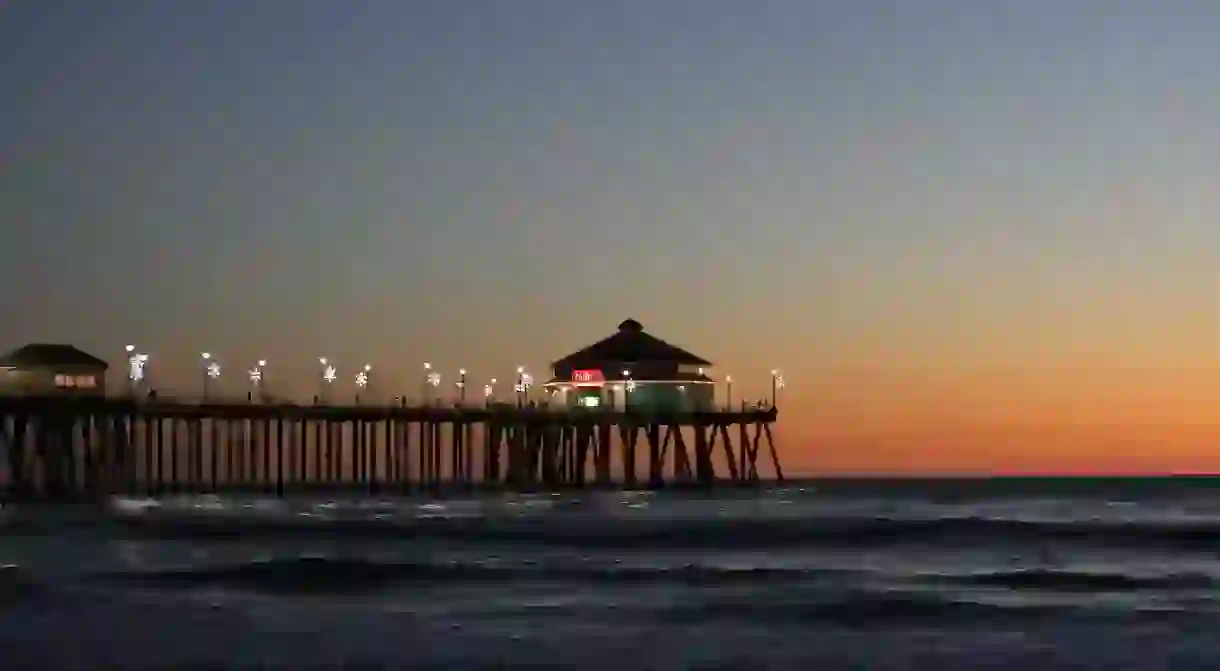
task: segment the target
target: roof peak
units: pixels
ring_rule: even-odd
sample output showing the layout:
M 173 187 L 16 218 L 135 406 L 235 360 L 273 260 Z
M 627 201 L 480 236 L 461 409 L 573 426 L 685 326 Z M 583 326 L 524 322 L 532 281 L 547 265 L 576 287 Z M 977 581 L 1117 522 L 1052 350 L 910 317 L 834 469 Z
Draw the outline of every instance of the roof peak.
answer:
M 568 355 L 554 362 L 552 366 L 578 363 L 582 365 L 591 362 L 638 362 L 642 361 L 669 362 L 678 364 L 711 365 L 711 363 L 684 350 L 643 331 L 642 325 L 634 319 L 628 319 L 620 324 L 617 332 L 577 352 Z
M 635 319 L 629 318 L 619 324 L 617 331 L 629 333 L 639 333 L 643 331 L 642 324 Z

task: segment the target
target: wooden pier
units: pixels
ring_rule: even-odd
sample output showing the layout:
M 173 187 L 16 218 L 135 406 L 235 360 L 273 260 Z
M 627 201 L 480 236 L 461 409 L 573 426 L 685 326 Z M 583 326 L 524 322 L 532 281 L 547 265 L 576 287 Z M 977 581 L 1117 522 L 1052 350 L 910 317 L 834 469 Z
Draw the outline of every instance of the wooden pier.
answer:
M 241 490 L 280 496 L 341 489 L 385 495 L 496 487 L 525 491 L 577 487 L 620 487 L 711 486 L 759 482 L 759 451 L 765 441 L 775 479 L 783 479 L 771 428 L 777 417 L 776 408 L 715 411 L 659 412 L 509 406 L 451 407 L 272 405 L 252 403 L 192 403 L 126 398 L 15 397 L 0 398 L 0 486 L 8 498 L 58 500 L 117 495 L 197 494 Z

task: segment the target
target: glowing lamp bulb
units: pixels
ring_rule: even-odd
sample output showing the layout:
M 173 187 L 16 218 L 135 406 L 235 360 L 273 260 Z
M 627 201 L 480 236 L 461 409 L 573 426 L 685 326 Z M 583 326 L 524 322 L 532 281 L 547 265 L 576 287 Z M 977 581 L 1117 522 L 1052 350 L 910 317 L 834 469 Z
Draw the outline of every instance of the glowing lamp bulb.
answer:
M 727 375 L 725 376 L 725 380 L 727 383 L 731 383 L 732 381 L 732 377 L 731 375 Z
M 526 369 L 522 366 L 519 366 L 517 369 L 517 373 L 519 374 L 523 374 L 525 370 Z
M 356 383 L 358 387 L 363 388 L 367 386 L 368 382 L 368 374 L 364 371 L 362 371 L 357 374 L 356 379 Z
M 424 365 L 424 369 L 426 370 L 430 370 L 432 366 L 431 365 L 429 362 L 425 362 Z
M 364 367 L 364 371 L 366 372 L 370 372 L 371 370 L 371 365 L 367 364 Z
M 221 365 L 217 362 L 212 362 L 207 369 L 207 374 L 210 378 L 215 379 L 219 378 L 221 374 Z
M 134 352 L 135 347 L 134 346 L 134 345 L 129 344 L 125 346 L 125 351 L 130 354 L 130 353 Z
M 209 360 L 211 358 L 211 354 L 208 352 L 202 352 L 201 354 L 201 358 L 205 360 Z
M 319 362 L 322 366 L 326 366 L 329 360 L 325 357 L 319 357 Z
M 337 371 L 333 365 L 328 365 L 323 373 L 323 380 L 328 383 L 333 383 L 337 378 Z
M 131 381 L 135 383 L 141 382 L 145 376 L 145 366 L 149 355 L 138 353 L 132 353 L 129 359 L 129 365 L 128 376 Z
M 460 369 L 459 370 L 459 375 L 465 376 L 467 373 L 466 369 L 462 368 Z
M 264 360 L 260 360 L 262 359 L 258 360 L 257 364 L 260 368 L 265 367 L 266 367 L 268 361 Z

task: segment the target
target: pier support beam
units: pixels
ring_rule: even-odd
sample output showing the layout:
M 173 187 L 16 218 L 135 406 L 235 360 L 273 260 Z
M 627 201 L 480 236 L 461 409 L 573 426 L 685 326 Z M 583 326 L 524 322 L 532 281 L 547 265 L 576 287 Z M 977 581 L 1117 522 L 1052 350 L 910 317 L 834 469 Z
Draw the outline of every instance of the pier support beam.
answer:
M 775 411 L 646 413 L 609 410 L 522 408 L 446 408 L 286 406 L 246 404 L 201 406 L 161 401 L 114 399 L 0 398 L 0 486 L 4 494 L 56 498 L 121 494 L 203 493 L 241 487 L 281 497 L 317 488 L 348 487 L 371 494 L 412 491 L 414 485 L 436 493 L 444 486 L 505 485 L 523 489 L 621 485 L 639 487 L 636 447 L 642 434 L 647 442 L 647 485 L 714 485 L 718 481 L 717 460 L 723 455 L 729 480 L 759 482 L 759 451 L 765 439 L 775 479 L 784 479 L 772 428 Z

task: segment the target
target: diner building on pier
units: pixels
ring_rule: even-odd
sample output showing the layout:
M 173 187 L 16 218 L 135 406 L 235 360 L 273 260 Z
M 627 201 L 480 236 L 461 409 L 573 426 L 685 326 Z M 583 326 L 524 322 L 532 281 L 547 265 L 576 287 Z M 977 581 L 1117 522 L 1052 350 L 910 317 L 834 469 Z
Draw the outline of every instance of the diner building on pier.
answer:
M 645 332 L 643 326 L 635 319 L 628 319 L 619 325 L 617 332 L 585 348 L 561 358 L 552 364 L 552 378 L 543 386 L 551 396 L 551 402 L 571 407 L 602 408 L 622 410 L 696 410 L 711 409 L 714 404 L 715 382 L 709 375 L 712 362 Z

